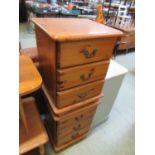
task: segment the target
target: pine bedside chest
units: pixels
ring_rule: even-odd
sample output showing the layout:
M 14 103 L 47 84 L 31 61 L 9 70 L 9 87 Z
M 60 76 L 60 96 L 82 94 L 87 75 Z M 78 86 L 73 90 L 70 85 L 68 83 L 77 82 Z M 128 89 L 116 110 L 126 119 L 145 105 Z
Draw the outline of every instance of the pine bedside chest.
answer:
M 115 43 L 122 34 L 122 32 L 87 19 L 67 18 L 33 18 L 32 20 L 35 25 L 36 39 L 37 44 L 40 69 L 44 84 L 44 88 L 43 91 L 45 96 L 48 100 L 49 109 L 51 118 L 48 122 L 49 126 L 48 131 L 55 150 L 58 151 L 81 139 L 80 137 L 84 137 L 89 130 L 91 122 L 101 95 L 102 96 L 101 92 L 110 61 Z M 65 125 L 60 121 L 62 120 L 66 121 Z

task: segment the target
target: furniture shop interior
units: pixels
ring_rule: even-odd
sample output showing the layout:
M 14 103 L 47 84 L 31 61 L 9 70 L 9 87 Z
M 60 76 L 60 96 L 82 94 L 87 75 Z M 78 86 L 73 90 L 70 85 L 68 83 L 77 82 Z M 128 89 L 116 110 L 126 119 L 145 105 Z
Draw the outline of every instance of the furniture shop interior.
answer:
M 135 152 L 135 59 L 135 0 L 20 0 L 19 5 L 19 100 L 19 155 L 79 155 L 133 155 Z

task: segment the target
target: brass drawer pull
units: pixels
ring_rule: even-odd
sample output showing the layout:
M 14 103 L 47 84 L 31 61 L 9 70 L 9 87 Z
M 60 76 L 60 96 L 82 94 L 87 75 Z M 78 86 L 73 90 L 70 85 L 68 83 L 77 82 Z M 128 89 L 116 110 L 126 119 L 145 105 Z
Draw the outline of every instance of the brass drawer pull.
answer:
M 89 80 L 92 76 L 94 72 L 94 69 L 91 69 L 87 76 L 83 75 L 85 74 L 80 75 L 80 79 L 83 81 L 85 81 Z
M 89 94 L 90 93 L 95 90 L 93 89 L 95 88 L 91 88 L 91 89 L 85 92 L 81 93 L 78 95 L 77 95 L 81 100 L 86 98 Z
M 78 121 L 82 120 L 84 116 L 82 113 L 79 117 L 75 117 L 75 120 Z
M 77 127 L 73 127 L 73 130 L 76 131 L 80 129 L 81 128 L 81 124 L 80 123 Z
M 84 58 L 91 58 L 95 56 L 97 52 L 97 49 L 96 48 L 92 50 L 93 51 L 89 53 L 89 51 L 85 50 L 85 49 L 80 52 L 86 57 Z
M 80 94 L 77 96 L 81 99 L 84 99 L 88 94 L 89 93 L 85 92 Z
M 76 133 L 71 136 L 73 140 L 74 139 L 77 138 L 79 135 L 78 131 L 77 133 Z

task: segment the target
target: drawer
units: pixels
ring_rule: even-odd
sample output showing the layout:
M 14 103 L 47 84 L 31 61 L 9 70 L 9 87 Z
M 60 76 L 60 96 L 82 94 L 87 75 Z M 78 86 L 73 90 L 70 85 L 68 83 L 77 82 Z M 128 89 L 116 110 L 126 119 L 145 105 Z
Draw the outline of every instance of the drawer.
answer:
M 92 108 L 87 111 L 79 112 L 78 114 L 74 115 L 72 115 L 72 117 L 58 122 L 57 127 L 58 129 L 63 128 L 63 127 L 68 125 L 68 126 L 79 123 L 83 122 L 83 120 L 90 118 L 92 118 L 93 117 L 97 107 L 93 108 L 95 107 Z
M 105 78 L 109 64 L 109 60 L 107 61 L 105 61 L 94 63 L 89 64 L 81 66 L 69 68 L 67 69 L 57 70 L 57 90 L 60 91 L 77 86 L 85 84 L 91 82 L 99 80 L 103 80 Z
M 92 120 L 94 115 L 90 115 L 88 116 L 81 121 L 71 121 L 65 124 L 62 124 L 57 127 L 57 131 L 58 135 L 59 133 L 67 128 L 73 128 L 73 127 L 78 125 L 79 124 L 81 125 L 79 126 L 84 126 L 84 124 L 88 124 L 87 123 L 92 121 L 90 120 Z
M 62 108 L 69 105 L 75 104 L 77 103 L 85 100 L 98 95 L 101 93 L 103 84 L 104 81 L 102 80 L 98 81 L 92 83 L 77 87 L 67 90 L 59 92 L 57 92 L 57 106 L 58 108 Z
M 105 60 L 110 58 L 111 57 L 115 42 L 116 42 L 116 38 L 114 36 L 113 38 L 95 39 L 89 40 L 83 41 L 85 40 L 79 41 L 66 42 L 58 43 L 58 54 L 57 59 L 58 67 L 61 68 L 83 64 L 89 63 L 91 62 Z
M 75 139 L 89 131 L 90 127 L 85 127 L 87 128 L 84 128 L 79 131 L 73 132 L 63 137 L 59 138 L 57 138 L 57 145 L 62 145 L 70 141 L 75 140 Z
M 64 127 L 63 129 L 57 130 L 57 137 L 60 138 L 67 135 L 67 134 L 71 134 L 73 132 L 79 131 L 83 129 L 84 128 L 89 126 L 90 127 L 92 120 L 92 118 L 89 118 L 84 120 L 80 123 L 76 123 L 76 124 Z

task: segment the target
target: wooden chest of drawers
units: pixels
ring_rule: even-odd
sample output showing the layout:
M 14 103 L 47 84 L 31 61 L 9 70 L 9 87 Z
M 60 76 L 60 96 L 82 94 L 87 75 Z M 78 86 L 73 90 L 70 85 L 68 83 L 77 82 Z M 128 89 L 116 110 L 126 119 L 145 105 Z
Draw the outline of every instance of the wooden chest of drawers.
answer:
M 36 37 L 38 52 L 40 69 L 41 74 L 43 78 L 45 87 L 47 92 L 45 96 L 51 100 L 50 104 L 51 111 L 54 111 L 54 114 L 51 114 L 51 118 L 48 122 L 49 126 L 52 126 L 54 123 L 55 129 L 52 128 L 49 132 L 52 136 L 53 141 L 55 150 L 60 150 L 65 147 L 69 145 L 75 141 L 79 140 L 81 135 L 88 132 L 90 125 L 91 121 L 98 103 L 97 99 L 99 95 L 100 96 L 104 81 L 108 68 L 109 64 L 109 59 L 111 58 L 114 46 L 117 40 L 122 34 L 120 31 L 94 22 L 87 19 L 57 18 L 35 18 L 31 21 L 33 21 L 35 25 Z M 79 124 L 75 123 L 75 115 L 70 115 L 70 119 L 67 124 L 63 124 L 60 120 L 56 120 L 56 118 L 65 119 L 69 111 L 72 112 L 78 109 L 81 114 L 84 107 L 89 109 L 89 106 L 93 104 L 92 108 L 92 112 L 85 112 L 89 114 L 89 117 L 85 117 L 82 113 L 77 119 L 81 119 L 85 124 Z M 74 130 L 79 130 L 79 132 L 74 134 L 70 134 Z M 70 127 L 67 131 L 64 129 Z M 67 144 L 63 144 L 67 142 Z
M 47 102 L 49 112 L 45 120 L 46 130 L 47 128 L 48 132 L 52 145 L 54 145 L 54 149 L 55 151 L 59 151 L 67 146 L 77 141 L 85 137 L 89 131 L 92 120 L 93 117 L 96 111 L 97 105 L 99 104 L 101 95 L 94 97 L 89 100 L 89 102 L 85 101 L 80 102 L 81 105 L 77 107 L 78 106 L 69 106 L 60 110 L 56 108 L 50 96 L 47 91 L 46 87 L 43 86 L 42 91 L 43 89 L 43 94 L 46 104 Z

